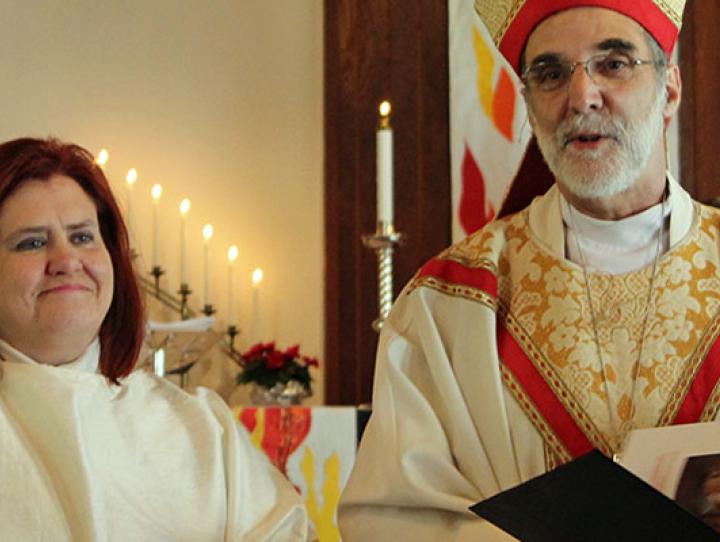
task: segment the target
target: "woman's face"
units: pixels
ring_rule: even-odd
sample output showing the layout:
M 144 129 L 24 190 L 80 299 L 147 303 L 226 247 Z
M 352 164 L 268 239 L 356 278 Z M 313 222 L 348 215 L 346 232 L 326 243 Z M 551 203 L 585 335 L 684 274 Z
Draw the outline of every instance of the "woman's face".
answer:
M 100 233 L 96 205 L 73 179 L 58 175 L 46 180 L 29 180 L 22 183 L 0 206 L 0 337 L 22 352 L 43 363 L 58 364 L 70 361 L 80 355 L 97 335 L 101 324 L 110 306 L 113 294 L 113 273 L 111 259 Z

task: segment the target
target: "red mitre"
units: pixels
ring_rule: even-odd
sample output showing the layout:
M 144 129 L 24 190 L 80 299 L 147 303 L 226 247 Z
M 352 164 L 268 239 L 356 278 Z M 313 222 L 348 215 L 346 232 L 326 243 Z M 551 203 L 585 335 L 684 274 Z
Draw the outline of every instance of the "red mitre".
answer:
M 668 55 L 672 52 L 680 29 L 685 0 L 513 0 L 477 0 L 475 5 L 480 16 L 489 25 L 496 26 L 489 29 L 499 49 L 517 72 L 520 58 L 528 37 L 537 25 L 549 16 L 564 10 L 579 7 L 596 7 L 609 9 L 622 14 L 636 21 L 650 33 Z
M 675 45 L 682 22 L 682 15 L 686 0 L 475 0 L 475 9 L 486 25 L 500 51 L 518 73 L 522 53 L 529 36 L 538 24 L 555 13 L 577 7 L 598 7 L 613 10 L 635 20 L 651 34 L 665 52 L 670 55 Z M 544 193 L 555 181 L 543 160 L 539 158 L 539 151 L 532 140 L 522 164 L 498 215 L 503 216 L 521 209 L 528 205 L 534 196 Z

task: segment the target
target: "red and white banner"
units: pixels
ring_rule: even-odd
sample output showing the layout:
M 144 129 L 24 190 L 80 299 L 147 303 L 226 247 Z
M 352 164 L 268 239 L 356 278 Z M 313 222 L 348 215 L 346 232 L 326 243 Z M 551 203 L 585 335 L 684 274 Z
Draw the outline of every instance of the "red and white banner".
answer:
M 488 32 L 474 9 L 473 0 L 448 0 L 449 18 L 450 113 L 451 170 L 453 216 L 452 233 L 455 242 L 490 222 L 498 210 L 521 161 L 530 136 L 530 130 L 517 76 L 497 50 Z

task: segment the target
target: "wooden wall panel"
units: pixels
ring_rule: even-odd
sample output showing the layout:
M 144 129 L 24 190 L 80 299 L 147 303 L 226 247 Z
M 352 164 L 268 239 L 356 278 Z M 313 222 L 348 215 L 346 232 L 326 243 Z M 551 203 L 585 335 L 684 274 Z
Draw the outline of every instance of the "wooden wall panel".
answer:
M 720 19 L 720 0 L 687 0 L 683 29 L 680 34 L 680 64 L 683 83 L 683 95 L 680 112 L 680 142 L 681 178 L 684 185 L 696 199 L 706 202 L 717 200 L 720 194 L 720 145 L 718 130 L 720 123 L 720 33 L 717 26 Z
M 387 97 L 393 104 L 395 191 L 395 226 L 407 239 L 395 255 L 395 294 L 407 282 L 421 264 L 450 243 L 450 202 L 448 118 L 447 3 L 443 0 L 421 0 L 410 2 L 395 0 L 327 0 L 325 4 L 325 127 L 326 307 L 326 399 L 329 404 L 356 404 L 370 401 L 377 336 L 370 325 L 377 316 L 376 257 L 361 244 L 361 235 L 375 230 L 375 134 L 378 103 Z

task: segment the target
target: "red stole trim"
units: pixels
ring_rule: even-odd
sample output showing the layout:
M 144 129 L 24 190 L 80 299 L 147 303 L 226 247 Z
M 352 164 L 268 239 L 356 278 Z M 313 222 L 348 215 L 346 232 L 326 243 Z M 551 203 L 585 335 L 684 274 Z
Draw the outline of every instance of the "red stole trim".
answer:
M 498 295 L 497 286 L 497 278 L 493 272 L 485 268 L 474 268 L 468 267 L 456 261 L 448 259 L 433 259 L 426 263 L 418 273 L 417 278 L 422 278 L 431 276 L 439 279 L 447 283 L 456 284 L 476 288 L 486 293 L 496 300 Z
M 716 338 L 713 344 L 708 351 L 701 365 L 694 378 L 690 388 L 685 397 L 675 417 L 672 421 L 672 425 L 691 423 L 695 423 L 701 421 L 701 417 L 706 406 L 713 392 L 716 388 L 720 379 L 720 338 Z
M 590 425 L 584 429 L 568 411 L 534 363 L 544 364 L 544 360 L 538 359 L 533 362 L 503 322 L 498 321 L 497 328 L 498 351 L 501 361 L 512 373 L 547 425 L 572 457 L 578 457 L 597 447 L 606 453 L 612 453 L 600 442 L 593 442 L 587 435 L 593 431 Z M 717 337 L 709 349 L 690 385 L 674 418 L 669 422 L 672 425 L 702 422 L 703 414 L 720 382 L 720 337 Z M 516 333 L 522 333 L 521 329 L 512 329 Z M 562 385 L 555 388 L 562 389 Z M 562 397 L 567 400 L 567 396 Z
M 572 456 L 577 457 L 590 451 L 599 445 L 591 442 L 583 431 L 568 412 L 525 352 L 502 322 L 497 323 L 497 334 L 498 350 L 501 361 L 508 367 L 530 398 L 545 421 Z

